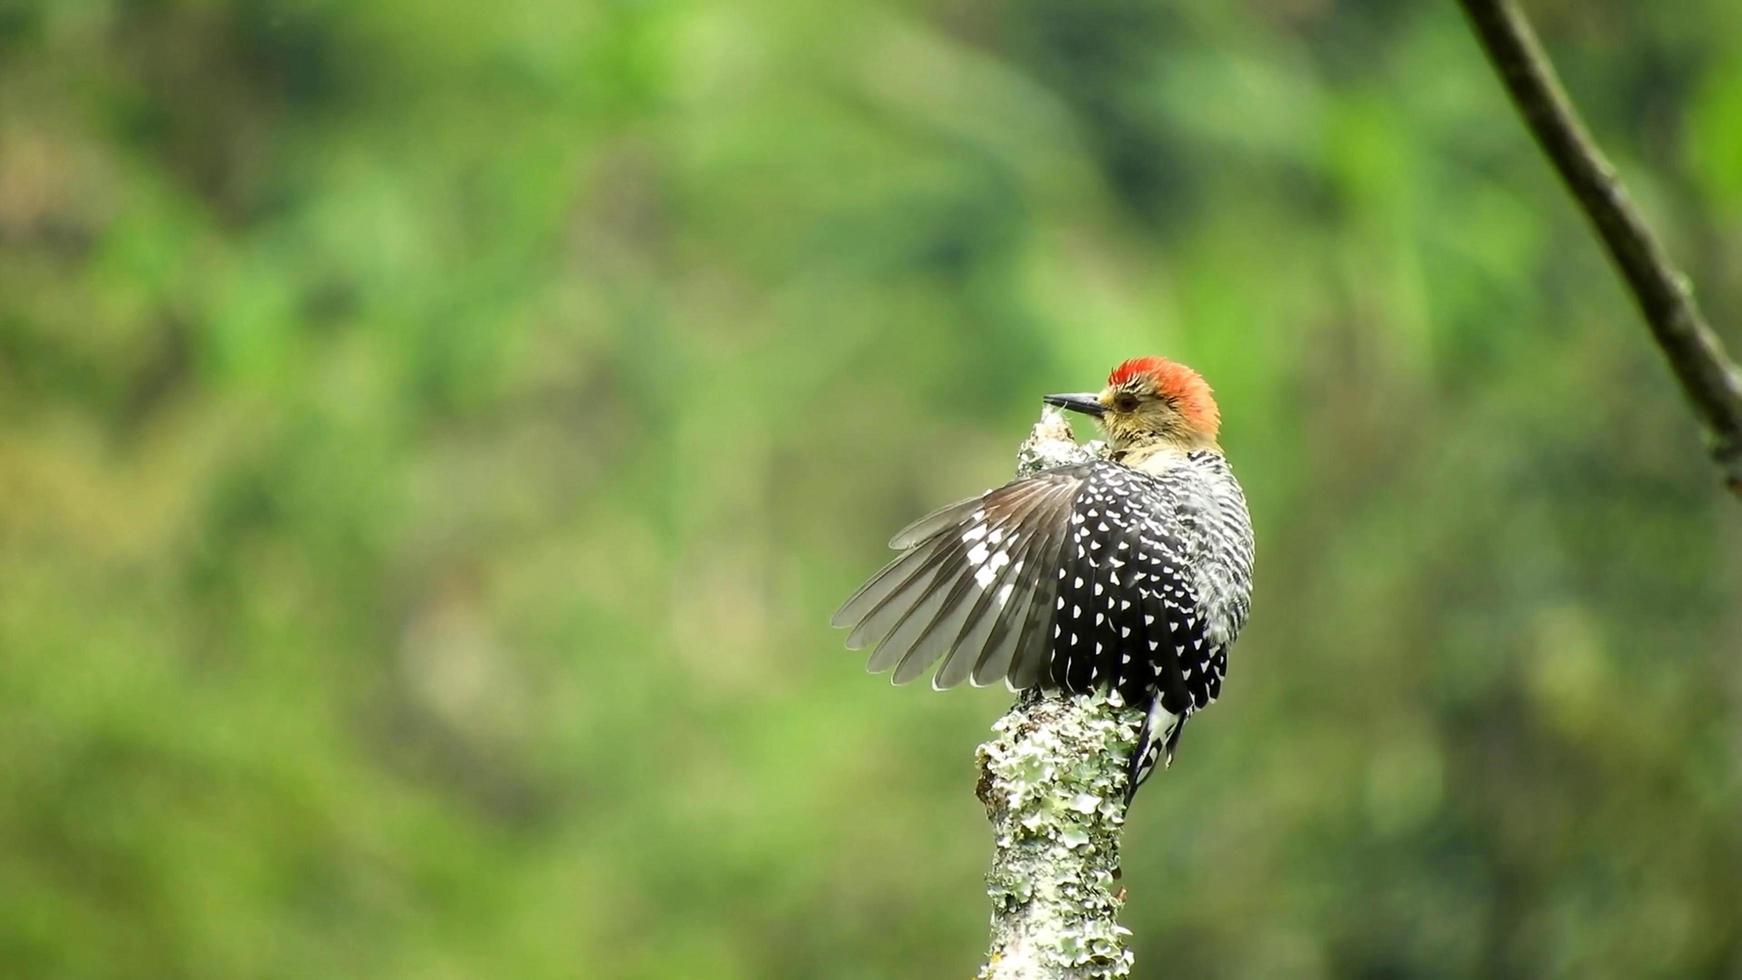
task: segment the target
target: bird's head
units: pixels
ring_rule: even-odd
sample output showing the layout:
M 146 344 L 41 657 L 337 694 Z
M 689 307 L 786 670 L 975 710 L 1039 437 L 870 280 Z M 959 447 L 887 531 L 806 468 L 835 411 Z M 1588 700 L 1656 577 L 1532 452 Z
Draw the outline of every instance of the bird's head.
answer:
M 1211 388 L 1197 372 L 1183 364 L 1154 356 L 1129 359 L 1112 370 L 1103 391 L 1044 396 L 1047 403 L 1096 417 L 1115 449 L 1123 450 L 1170 445 L 1187 451 L 1205 448 L 1216 448 L 1220 417 Z

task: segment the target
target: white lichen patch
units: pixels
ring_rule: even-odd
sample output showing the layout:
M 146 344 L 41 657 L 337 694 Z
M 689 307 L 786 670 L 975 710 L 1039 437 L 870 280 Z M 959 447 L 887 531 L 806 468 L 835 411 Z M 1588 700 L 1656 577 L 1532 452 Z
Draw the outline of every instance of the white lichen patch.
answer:
M 1042 470 L 1084 462 L 1106 456 L 1105 444 L 1099 440 L 1080 445 L 1076 441 L 1064 414 L 1058 407 L 1046 406 L 1030 434 L 1018 451 L 1017 476 L 1026 476 Z

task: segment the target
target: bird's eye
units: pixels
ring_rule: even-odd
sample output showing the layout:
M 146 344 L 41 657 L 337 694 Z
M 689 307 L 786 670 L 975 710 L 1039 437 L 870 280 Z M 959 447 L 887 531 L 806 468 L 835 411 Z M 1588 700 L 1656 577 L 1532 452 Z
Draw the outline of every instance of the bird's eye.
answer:
M 1137 397 L 1133 394 L 1126 392 L 1122 392 L 1115 396 L 1114 401 L 1114 409 L 1120 412 L 1128 412 L 1133 411 L 1137 407 L 1138 401 Z

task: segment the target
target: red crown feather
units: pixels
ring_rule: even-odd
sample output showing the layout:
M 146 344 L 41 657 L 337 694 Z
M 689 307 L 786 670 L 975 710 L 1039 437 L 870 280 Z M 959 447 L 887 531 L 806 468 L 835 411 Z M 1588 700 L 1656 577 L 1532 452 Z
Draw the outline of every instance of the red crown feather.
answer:
M 1198 373 L 1185 365 L 1157 356 L 1131 358 L 1113 369 L 1108 378 L 1108 386 L 1121 386 L 1141 377 L 1148 380 L 1157 394 L 1172 401 L 1185 420 L 1195 428 L 1213 437 L 1219 429 L 1219 412 L 1210 387 Z

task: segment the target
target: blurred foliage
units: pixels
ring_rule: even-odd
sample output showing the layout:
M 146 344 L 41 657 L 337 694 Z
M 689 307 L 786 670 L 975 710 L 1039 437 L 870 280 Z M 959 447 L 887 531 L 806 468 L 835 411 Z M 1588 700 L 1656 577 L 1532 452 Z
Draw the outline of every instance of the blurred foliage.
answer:
M 972 794 L 972 751 L 1008 696 L 887 689 L 823 625 L 903 521 L 1004 478 L 1042 391 L 1088 387 L 1123 356 L 1163 352 L 1197 365 L 1217 387 L 1260 534 L 1258 599 L 1224 698 L 1134 810 L 1124 861 L 1140 976 L 1681 977 L 1742 974 L 1742 511 L 1718 493 L 1688 414 L 1612 273 L 1502 98 L 1452 4 L 1331 0 L 958 0 L 272 3 L 265 0 L 3 0 L 0 25 L 0 974 L 22 977 L 905 977 L 966 975 L 984 942 L 986 825 Z M 1529 3 L 1574 92 L 1730 339 L 1742 338 L 1742 36 L 1728 1 Z

